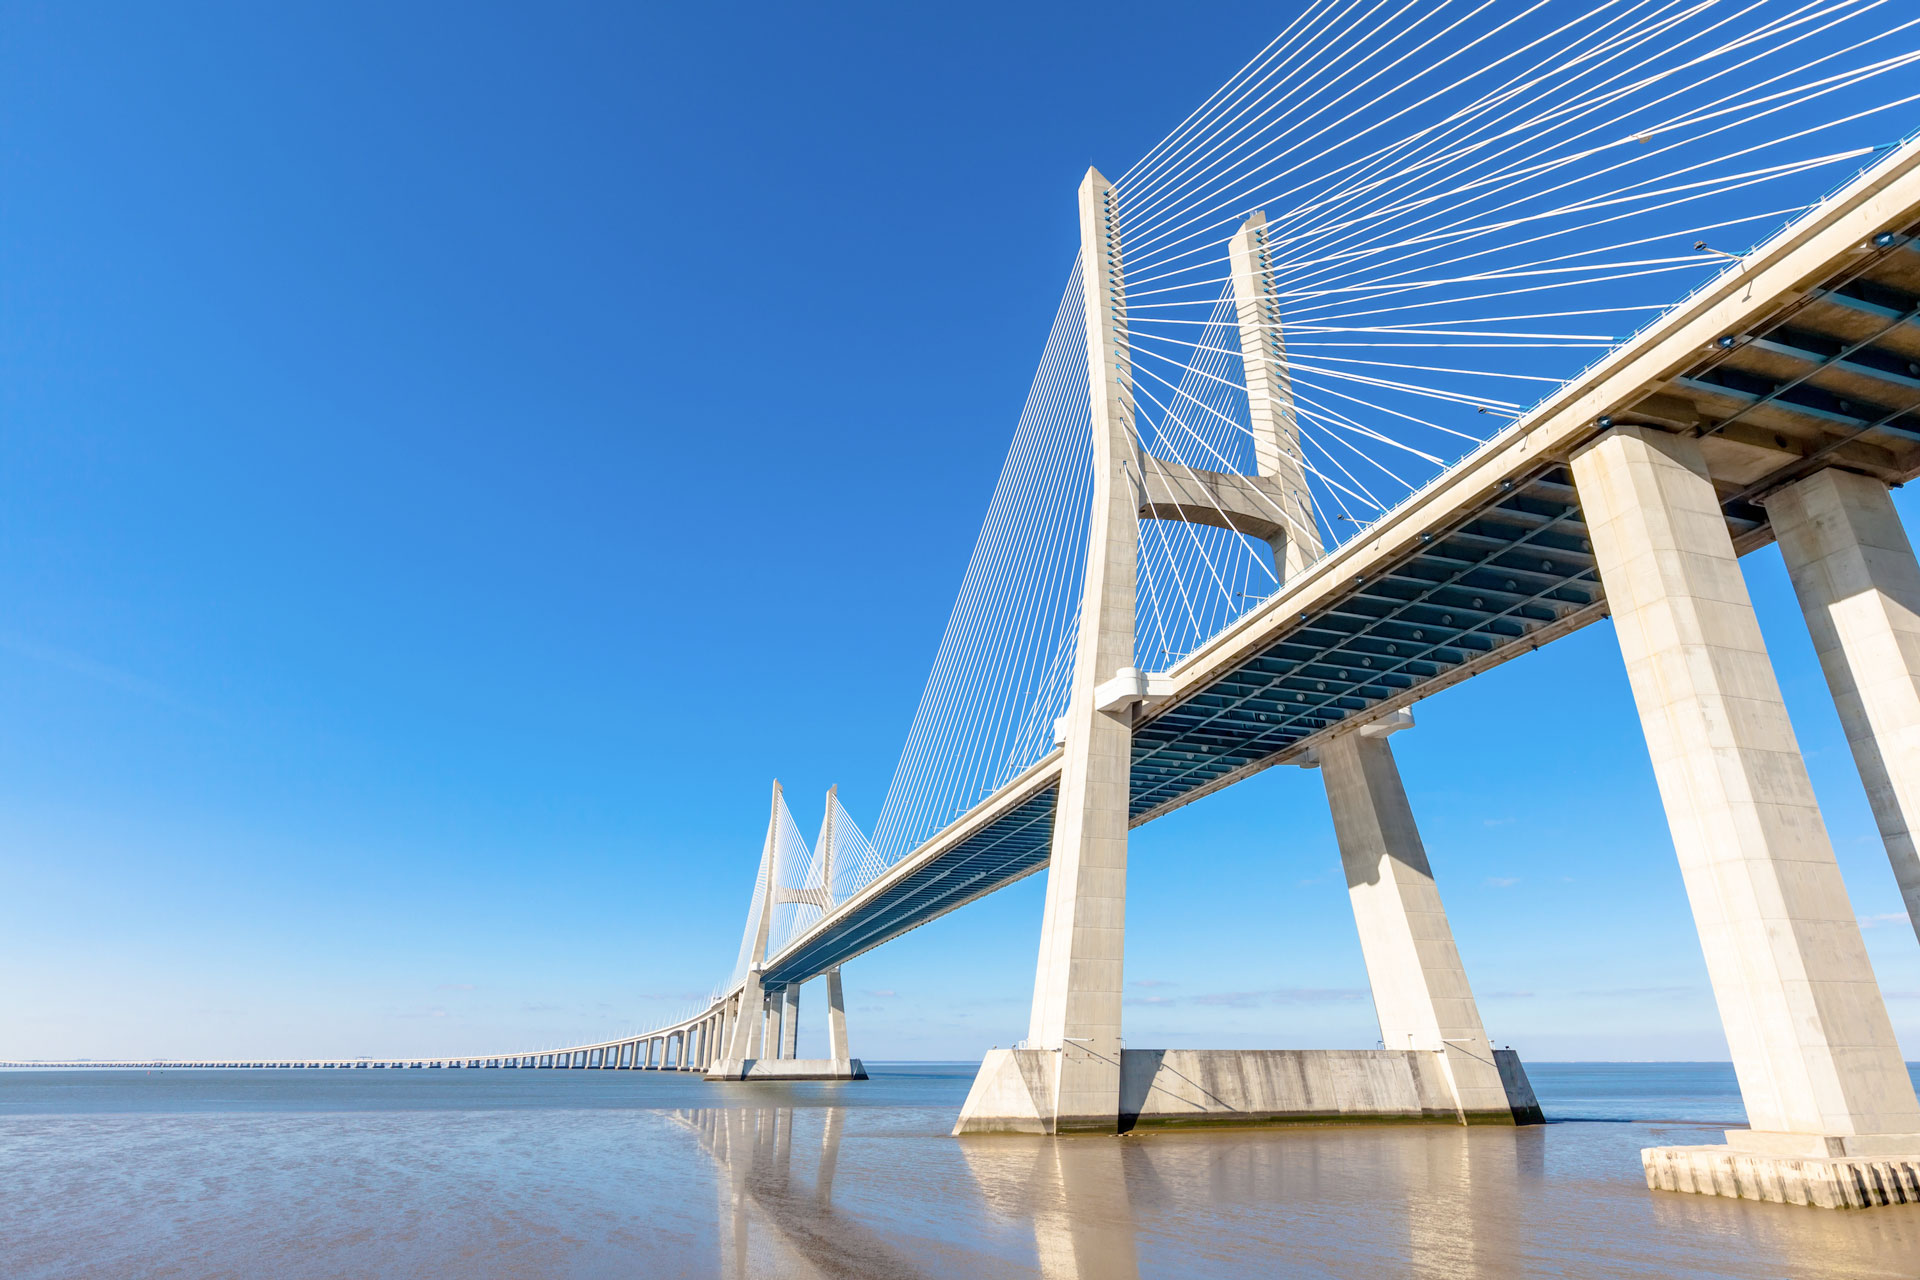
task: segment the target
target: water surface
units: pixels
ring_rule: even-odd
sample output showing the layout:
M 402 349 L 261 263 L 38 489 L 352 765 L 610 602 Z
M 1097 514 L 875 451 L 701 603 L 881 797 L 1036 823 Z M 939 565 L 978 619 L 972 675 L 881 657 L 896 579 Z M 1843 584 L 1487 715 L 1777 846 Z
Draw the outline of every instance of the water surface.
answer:
M 1057 1140 L 947 1137 L 976 1064 L 869 1066 L 873 1080 L 850 1084 L 728 1085 L 654 1073 L 519 1071 L 0 1072 L 0 1275 L 21 1280 L 88 1276 L 542 1276 L 1316 1277 L 1699 1276 L 1846 1278 L 1920 1276 L 1920 1205 L 1847 1213 L 1649 1192 L 1640 1179 L 1639 1147 L 1710 1140 L 1744 1121 L 1730 1067 L 1692 1064 L 1530 1064 L 1551 1124 L 1523 1130 L 1391 1128 L 1234 1131 Z

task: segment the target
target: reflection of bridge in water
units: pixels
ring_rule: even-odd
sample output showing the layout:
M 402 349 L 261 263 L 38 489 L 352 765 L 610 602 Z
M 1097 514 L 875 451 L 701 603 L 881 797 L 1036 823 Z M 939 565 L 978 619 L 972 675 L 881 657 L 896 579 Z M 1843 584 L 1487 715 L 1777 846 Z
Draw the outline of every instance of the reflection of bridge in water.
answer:
M 888 1107 L 841 1105 L 829 1096 L 769 1098 L 766 1105 L 723 1105 L 674 1112 L 713 1167 L 719 1276 L 1040 1275 L 1053 1280 L 1118 1280 L 1145 1275 L 1327 1274 L 1502 1280 L 1521 1274 L 1650 1274 L 1661 1264 L 1686 1268 L 1672 1241 L 1725 1232 L 1727 1219 L 1696 1200 L 1664 1200 L 1650 1219 L 1633 1192 L 1615 1188 L 1596 1198 L 1587 1173 L 1614 1126 L 1361 1128 L 1159 1135 L 1152 1140 L 1062 1140 L 1016 1135 L 944 1144 Z M 1742 1218 L 1738 1254 L 1715 1253 L 1729 1274 L 1843 1275 L 1898 1271 L 1912 1233 L 1889 1219 L 1885 1236 L 1863 1221 L 1836 1238 L 1829 1225 L 1796 1214 Z M 1632 1151 L 1632 1135 L 1610 1145 Z
M 1414 1120 L 1511 1124 L 1539 1118 L 1519 1060 L 1492 1051 L 1388 742 L 1414 702 L 1610 615 L 1614 620 L 1752 1127 L 1717 1145 L 1648 1151 L 1649 1182 L 1674 1189 L 1837 1205 L 1920 1198 L 1920 1115 L 1743 582 L 1739 555 L 1777 540 L 1791 571 L 1910 910 L 1920 921 L 1920 572 L 1887 492 L 1920 472 L 1920 146 L 1874 144 L 1910 123 L 1912 98 L 1886 92 L 1920 57 L 1871 5 L 1842 0 L 1821 12 L 1602 5 L 1577 13 L 1516 6 L 1470 36 L 1436 5 L 1407 23 L 1313 2 L 1269 48 L 1117 181 L 1090 170 L 1079 190 L 1080 249 L 985 526 L 872 841 L 831 795 L 819 839 L 802 838 L 777 788 L 736 967 L 705 1007 L 648 1033 L 530 1053 L 463 1058 L 463 1066 L 697 1070 L 730 1079 L 853 1077 L 839 967 L 905 932 L 1045 867 L 1050 872 L 1027 1040 L 987 1056 L 955 1131 L 1062 1132 L 1232 1121 Z M 1290 762 L 1322 770 L 1384 1047 L 1306 1055 L 1123 1050 L 1121 1036 L 1127 831 L 1263 769 Z M 800 987 L 826 979 L 830 1055 L 796 1058 Z

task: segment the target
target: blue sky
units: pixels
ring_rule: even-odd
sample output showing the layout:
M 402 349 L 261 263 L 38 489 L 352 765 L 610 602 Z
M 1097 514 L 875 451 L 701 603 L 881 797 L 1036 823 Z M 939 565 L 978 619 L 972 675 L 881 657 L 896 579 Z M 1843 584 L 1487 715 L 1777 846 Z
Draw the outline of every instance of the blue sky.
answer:
M 486 1052 L 634 1028 L 704 993 L 732 962 L 775 775 L 810 834 L 827 785 L 869 826 L 883 796 L 1071 260 L 1080 173 L 1123 170 L 1274 33 L 1275 6 L 548 7 L 519 13 L 462 6 L 7 6 L 0 64 L 0 972 L 0 1056 Z M 1534 1058 L 1722 1056 L 1701 959 L 1611 632 L 1603 624 L 1426 702 L 1395 744 L 1490 1032 Z M 1135 1045 L 1372 1045 L 1376 1034 L 1317 774 L 1278 769 L 1136 833 L 1130 883 L 1128 1040 Z M 1024 1034 L 1043 885 L 1035 878 L 849 965 L 855 1050 L 870 1058 L 967 1058 Z M 1776 552 L 1749 557 L 1749 578 L 1882 985 L 1909 1056 L 1920 1055 L 1920 958 Z

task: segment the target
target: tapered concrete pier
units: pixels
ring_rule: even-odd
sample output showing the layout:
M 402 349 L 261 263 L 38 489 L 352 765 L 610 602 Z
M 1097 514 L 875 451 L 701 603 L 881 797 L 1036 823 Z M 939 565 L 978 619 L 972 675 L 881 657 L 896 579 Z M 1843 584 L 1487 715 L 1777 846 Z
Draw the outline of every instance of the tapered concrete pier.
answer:
M 1463 1123 L 1540 1123 L 1543 1118 L 1529 1088 L 1512 1096 L 1484 1030 L 1388 740 L 1389 733 L 1412 724 L 1405 712 L 1382 723 L 1334 736 L 1318 753 L 1385 1050 L 1423 1050 L 1436 1054 L 1447 1089 Z
M 827 986 L 830 1059 L 838 1066 L 844 1065 L 851 1075 L 851 1059 L 841 973 L 837 966 L 826 973 Z
M 1727 1132 L 1725 1146 L 1648 1149 L 1642 1156 L 1650 1187 L 1831 1202 L 1887 1162 L 1910 1173 L 1920 1165 L 1920 1112 L 1765 648 L 1715 489 L 1694 438 L 1622 425 L 1574 454 L 1572 468 L 1751 1127 Z
M 1775 492 L 1765 505 L 1855 759 L 1910 920 L 1920 937 L 1920 852 L 1915 849 L 1915 826 L 1920 820 L 1920 568 L 1885 483 L 1869 476 L 1828 468 Z
M 801 983 L 788 983 L 784 989 L 781 1017 L 781 1032 L 779 1040 L 779 1057 L 792 1060 L 796 1055 L 798 1036 L 799 1006 Z

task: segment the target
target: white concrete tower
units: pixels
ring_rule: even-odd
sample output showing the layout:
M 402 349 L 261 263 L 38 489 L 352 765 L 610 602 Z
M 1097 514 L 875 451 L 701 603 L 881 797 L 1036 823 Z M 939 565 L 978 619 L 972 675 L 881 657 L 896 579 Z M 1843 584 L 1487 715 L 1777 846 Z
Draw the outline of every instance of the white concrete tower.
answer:
M 761 979 L 774 902 L 775 858 L 778 838 L 782 791 L 780 783 L 774 780 L 769 822 L 763 848 L 764 882 L 759 885 L 758 919 L 741 997 L 740 1014 L 736 1019 L 724 1055 L 725 1061 L 716 1065 L 722 1072 L 763 1056 L 766 996 Z
M 1047 1099 L 1051 1131 L 1118 1129 L 1122 985 L 1131 746 L 1131 702 L 1101 711 L 1097 689 L 1133 663 L 1138 522 L 1131 434 L 1131 368 L 1125 340 L 1124 282 L 1114 195 L 1105 177 L 1090 168 L 1079 190 L 1081 265 L 1087 329 L 1094 477 L 1087 553 L 1060 787 L 1053 828 L 1045 907 L 1028 1039 L 1028 1047 L 1050 1051 L 1053 1064 Z
M 1287 583 L 1322 554 L 1323 547 L 1308 488 L 1290 374 L 1287 367 L 1281 314 L 1275 294 L 1263 210 L 1252 213 L 1229 243 L 1229 255 L 1257 475 L 1278 482 L 1267 490 L 1279 506 L 1279 529 L 1269 537 L 1281 583 Z

